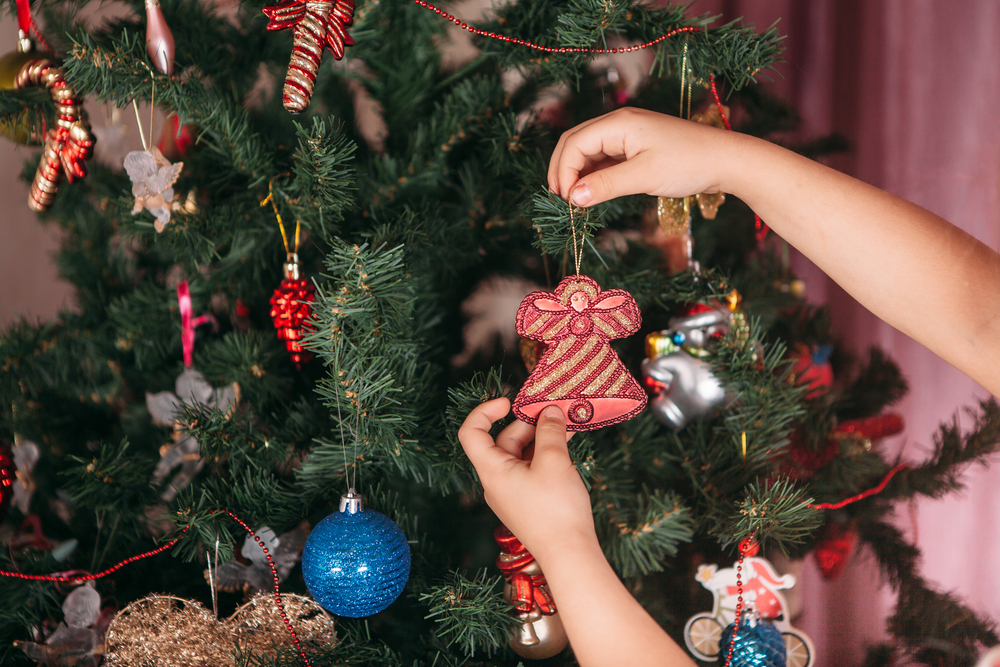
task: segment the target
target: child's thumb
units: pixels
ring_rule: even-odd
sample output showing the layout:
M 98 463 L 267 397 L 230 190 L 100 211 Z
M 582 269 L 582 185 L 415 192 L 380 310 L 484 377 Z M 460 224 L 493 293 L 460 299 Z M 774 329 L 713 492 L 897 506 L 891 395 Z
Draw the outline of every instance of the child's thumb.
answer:
M 570 191 L 570 202 L 577 206 L 590 206 L 626 195 L 645 193 L 647 189 L 646 184 L 647 178 L 639 161 L 633 160 L 619 163 L 593 172 L 579 179 Z
M 538 461 L 549 458 L 568 458 L 567 433 L 565 417 L 560 409 L 556 406 L 550 405 L 543 410 L 538 419 L 536 427 L 533 461 Z

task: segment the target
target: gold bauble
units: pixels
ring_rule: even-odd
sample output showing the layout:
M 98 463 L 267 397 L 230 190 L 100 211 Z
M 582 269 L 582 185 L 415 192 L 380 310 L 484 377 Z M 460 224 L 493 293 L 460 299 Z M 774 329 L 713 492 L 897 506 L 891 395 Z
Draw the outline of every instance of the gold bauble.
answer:
M 30 61 L 44 56 L 34 51 L 25 52 L 17 51 L 12 51 L 0 57 L 0 89 L 5 90 L 11 90 L 15 88 L 15 80 L 22 67 Z
M 7 121 L 0 119 L 0 135 L 17 143 L 29 145 L 39 145 L 43 142 L 45 133 L 44 127 L 32 126 L 31 119 L 32 115 L 26 108 L 17 118 Z M 15 79 L 25 64 L 35 59 L 49 57 L 49 54 L 36 51 L 23 52 L 19 51 L 12 51 L 0 57 L 0 90 L 15 90 Z

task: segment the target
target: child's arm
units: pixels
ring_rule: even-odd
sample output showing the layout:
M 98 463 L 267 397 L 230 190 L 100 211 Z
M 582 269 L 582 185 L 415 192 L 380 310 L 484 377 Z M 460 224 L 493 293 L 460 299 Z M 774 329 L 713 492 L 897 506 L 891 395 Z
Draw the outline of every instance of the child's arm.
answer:
M 577 205 L 592 205 L 621 195 L 642 193 L 675 197 L 718 191 L 734 194 L 751 206 L 774 231 L 803 253 L 862 304 L 886 322 L 920 342 L 994 393 L 1000 396 L 1000 255 L 943 219 L 911 203 L 765 141 L 647 111 L 621 109 L 571 129 L 560 140 L 549 166 L 549 186 L 563 197 L 569 194 Z
M 606 560 L 596 537 L 589 495 L 568 454 L 565 419 L 559 408 L 549 407 L 539 418 L 537 428 L 519 421 L 512 422 L 494 441 L 489 434 L 492 423 L 506 415 L 511 407 L 507 399 L 497 399 L 481 405 L 470 413 L 459 432 L 459 439 L 481 478 L 488 504 L 541 565 L 577 660 L 582 667 L 647 666 L 694 666 L 687 654 L 669 637 L 627 591 Z

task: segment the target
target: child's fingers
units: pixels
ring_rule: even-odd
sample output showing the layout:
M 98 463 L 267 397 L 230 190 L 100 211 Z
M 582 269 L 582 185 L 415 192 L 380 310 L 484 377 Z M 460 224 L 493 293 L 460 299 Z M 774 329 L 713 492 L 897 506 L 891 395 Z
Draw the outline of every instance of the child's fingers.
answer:
M 642 164 L 640 159 L 634 158 L 605 168 L 594 171 L 579 179 L 570 191 L 570 201 L 577 206 L 589 206 L 607 201 L 625 195 L 645 193 L 645 181 L 649 173 L 649 165 Z
M 627 157 L 625 149 L 625 133 L 621 123 L 603 116 L 595 122 L 580 128 L 567 137 L 558 157 L 554 156 L 550 170 L 555 172 L 553 177 L 557 185 L 556 191 L 568 196 L 572 187 L 591 161 L 601 161 L 607 158 L 620 159 Z
M 557 174 L 563 151 L 569 138 L 581 129 L 598 121 L 603 117 L 598 117 L 586 121 L 563 133 L 558 141 L 551 157 L 547 177 L 549 188 L 559 196 L 565 198 L 569 191 L 564 193 L 560 186 Z
M 502 449 L 515 457 L 522 458 L 522 452 L 531 442 L 535 436 L 535 427 L 518 419 L 507 426 L 499 435 L 496 440 L 496 446 Z
M 489 432 L 493 422 L 503 417 L 509 412 L 510 404 L 507 398 L 500 398 L 481 404 L 469 413 L 458 433 L 459 439 L 469 459 L 482 478 L 484 471 L 489 471 L 495 466 L 510 459 L 510 454 L 506 451 L 497 447 Z

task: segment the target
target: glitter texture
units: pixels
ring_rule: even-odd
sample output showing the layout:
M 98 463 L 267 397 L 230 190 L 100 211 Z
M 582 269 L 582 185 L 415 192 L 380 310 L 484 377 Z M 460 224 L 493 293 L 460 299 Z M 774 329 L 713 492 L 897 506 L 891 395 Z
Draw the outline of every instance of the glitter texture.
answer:
M 785 642 L 780 631 L 771 623 L 761 620 L 755 622 L 745 616 L 733 642 L 733 636 L 735 625 L 731 624 L 723 630 L 720 640 L 720 656 L 727 656 L 732 641 L 733 652 L 728 667 L 786 667 L 786 655 Z
M 592 430 L 631 419 L 646 406 L 646 395 L 610 346 L 609 340 L 627 336 L 639 330 L 641 317 L 637 304 L 629 293 L 618 289 L 602 291 L 594 280 L 586 276 L 575 275 L 563 279 L 553 293 L 537 291 L 530 294 L 521 302 L 516 321 L 517 332 L 523 337 L 543 342 L 547 347 L 513 404 L 514 413 L 520 420 L 534 424 L 544 406 L 555 404 L 568 415 L 567 429 L 575 431 Z
M 152 596 L 133 602 L 115 616 L 107 630 L 105 667 L 120 667 L 152 666 L 161 667 L 211 667 L 233 663 L 233 650 L 236 643 L 244 651 L 252 651 L 259 656 L 275 656 L 277 647 L 292 648 L 292 640 L 281 619 L 272 596 L 261 592 L 228 619 L 220 622 L 198 602 L 165 596 Z M 335 641 L 334 621 L 315 601 L 301 595 L 283 594 L 281 598 L 287 615 L 303 643 L 326 647 Z
M 372 615 L 388 607 L 401 593 L 409 576 L 410 566 L 410 550 L 405 535 L 393 521 L 379 512 L 366 508 L 353 514 L 346 510 L 331 514 L 316 525 L 306 542 L 302 556 L 302 570 L 306 585 L 313 597 L 326 609 L 337 615 L 356 618 Z

